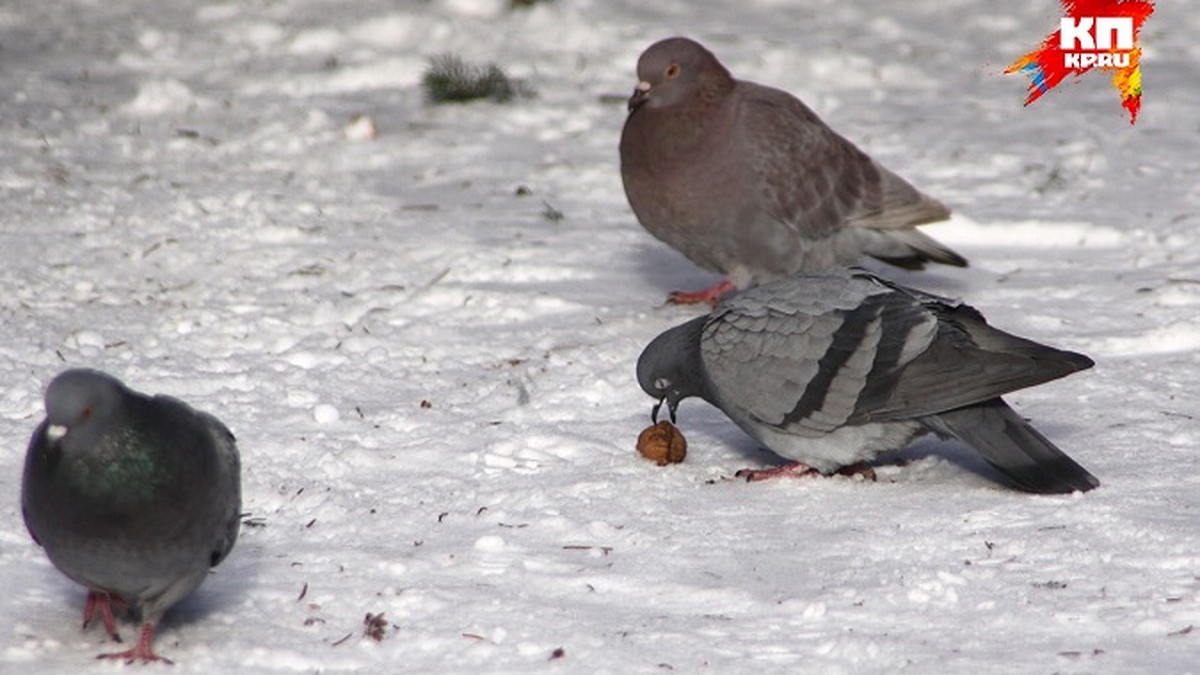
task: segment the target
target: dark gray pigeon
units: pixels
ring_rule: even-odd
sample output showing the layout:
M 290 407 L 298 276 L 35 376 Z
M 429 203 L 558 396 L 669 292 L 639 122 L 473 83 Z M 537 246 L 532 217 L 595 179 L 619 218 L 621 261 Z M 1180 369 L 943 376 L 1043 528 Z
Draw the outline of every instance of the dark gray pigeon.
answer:
M 713 312 L 663 332 L 646 347 L 637 364 L 639 386 L 658 401 L 652 414 L 655 420 L 664 401 L 673 419 L 681 399 L 696 395 L 723 411 L 748 434 L 779 455 L 799 463 L 772 470 L 740 472 L 751 481 L 783 473 L 794 475 L 857 472 L 880 453 L 901 448 L 928 432 L 961 440 L 1022 489 L 1040 494 L 1091 490 L 1100 482 L 1046 439 L 999 398 L 1006 393 L 1062 377 L 1094 365 L 1087 356 L 1045 346 L 992 328 L 978 311 L 963 304 L 888 283 L 862 270 L 832 270 L 822 274 L 787 278 L 727 297 Z
M 928 261 L 966 267 L 966 259 L 914 228 L 919 225 L 947 219 L 950 212 L 942 203 L 925 195 L 832 130 L 798 99 L 780 90 L 733 78 L 709 51 L 691 39 L 677 37 L 656 42 L 641 55 L 637 67 L 638 80 L 620 142 L 621 173 L 627 198 L 640 223 L 650 232 L 701 267 L 728 276 L 727 280 L 703 292 L 671 294 L 671 302 L 714 302 L 726 293 L 794 274 L 818 271 L 870 256 L 904 268 L 919 269 Z
M 99 611 L 107 631 L 117 640 L 112 607 L 140 609 L 142 624 L 140 638 L 131 650 L 101 657 L 148 661 L 168 661 L 151 650 L 155 627 L 166 610 L 193 591 L 231 550 L 238 534 L 240 509 L 240 461 L 233 434 L 217 419 L 168 396 L 146 396 L 130 390 L 112 376 L 93 370 L 72 368 L 52 379 L 45 393 L 46 419 L 36 428 L 27 451 L 22 487 L 22 510 L 28 530 L 59 570 L 88 589 L 84 620 L 85 629 Z

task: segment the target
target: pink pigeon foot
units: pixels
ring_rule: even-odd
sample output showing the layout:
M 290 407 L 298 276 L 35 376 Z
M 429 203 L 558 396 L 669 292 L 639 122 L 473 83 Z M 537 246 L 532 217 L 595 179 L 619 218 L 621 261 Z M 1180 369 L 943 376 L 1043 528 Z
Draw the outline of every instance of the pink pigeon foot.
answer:
M 744 479 L 748 482 L 756 482 L 785 477 L 792 478 L 802 478 L 813 477 L 821 475 L 817 470 L 798 462 L 794 462 L 767 469 L 743 469 L 736 472 L 735 477 Z
M 155 631 L 155 625 L 151 622 L 143 622 L 140 637 L 134 648 L 123 652 L 102 654 L 98 655 L 97 659 L 122 659 L 129 664 L 139 660 L 143 663 L 160 662 L 173 666 L 173 661 L 167 658 L 156 655 L 152 649 L 152 643 Z
M 85 604 L 83 624 L 83 629 L 86 630 L 90 626 L 98 610 L 106 631 L 117 643 L 122 641 L 116 630 L 113 609 L 114 604 L 123 613 L 128 611 L 128 605 L 120 596 L 105 592 L 89 590 Z
M 755 482 L 779 478 L 803 478 L 818 477 L 822 475 L 819 471 L 799 462 L 794 462 L 767 469 L 744 469 L 737 472 L 734 477 L 743 478 L 748 482 Z M 876 475 L 872 468 L 865 462 L 860 462 L 840 469 L 835 474 L 849 477 L 862 476 L 864 480 L 876 481 Z
M 735 287 L 732 282 L 726 279 L 710 287 L 692 292 L 675 291 L 669 294 L 667 303 L 682 305 L 706 303 L 714 308 L 724 296 L 733 291 Z

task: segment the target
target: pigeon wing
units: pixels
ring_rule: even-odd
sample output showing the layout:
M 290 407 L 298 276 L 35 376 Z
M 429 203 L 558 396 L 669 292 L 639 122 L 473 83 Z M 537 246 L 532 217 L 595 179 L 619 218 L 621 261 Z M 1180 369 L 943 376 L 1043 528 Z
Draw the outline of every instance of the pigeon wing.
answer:
M 764 207 L 772 216 L 797 228 L 807 236 L 826 236 L 844 224 L 873 229 L 900 229 L 945 219 L 950 215 L 949 209 L 939 201 L 923 194 L 902 178 L 884 167 L 828 126 L 805 104 L 785 91 L 741 81 L 736 94 L 742 97 L 737 142 L 747 147 L 746 155 L 765 190 Z
M 1001 331 L 990 326 L 978 311 L 967 305 L 950 305 L 928 302 L 925 306 L 938 317 L 937 337 L 926 350 L 907 364 L 889 391 L 883 392 L 862 413 L 872 420 L 909 419 L 942 412 L 992 399 L 1013 391 L 1053 380 L 1093 366 L 1092 360 L 1084 355 L 1054 348 Z
M 735 143 L 746 149 L 744 157 L 756 179 L 753 184 L 761 186 L 760 207 L 772 218 L 807 239 L 830 237 L 843 227 L 860 228 L 862 252 L 901 267 L 920 269 L 928 259 L 960 267 L 968 264 L 964 258 L 914 227 L 948 218 L 951 211 L 938 200 L 925 195 L 830 128 L 801 101 L 781 90 L 741 81 L 735 94 L 741 98 Z
M 865 422 L 873 401 L 885 401 L 904 365 L 925 349 L 936 334 L 936 319 L 918 303 L 879 284 L 866 274 L 849 277 L 807 277 L 762 287 L 760 291 L 726 304 L 709 323 L 702 341 L 703 364 L 723 407 L 734 406 L 759 423 L 800 435 L 818 436 L 844 425 Z

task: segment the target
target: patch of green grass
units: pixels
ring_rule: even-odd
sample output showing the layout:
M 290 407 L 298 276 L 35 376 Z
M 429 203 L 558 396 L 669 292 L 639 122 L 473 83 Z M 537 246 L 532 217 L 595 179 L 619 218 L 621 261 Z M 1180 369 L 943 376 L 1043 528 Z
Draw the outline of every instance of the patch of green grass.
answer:
M 498 102 L 507 102 L 518 96 L 528 96 L 532 93 L 521 83 L 508 77 L 500 67 L 491 63 L 481 66 L 468 64 L 455 54 L 444 54 L 430 59 L 430 63 L 423 76 L 423 86 L 430 101 L 437 104 L 463 102 L 482 99 L 488 99 Z

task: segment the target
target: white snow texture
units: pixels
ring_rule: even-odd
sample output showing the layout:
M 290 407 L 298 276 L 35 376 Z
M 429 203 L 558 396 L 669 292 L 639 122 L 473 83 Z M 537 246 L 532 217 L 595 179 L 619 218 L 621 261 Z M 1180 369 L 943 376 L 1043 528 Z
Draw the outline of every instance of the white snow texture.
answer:
M 99 367 L 141 391 L 174 395 L 223 419 L 237 435 L 243 456 L 244 528 L 230 557 L 163 621 L 155 647 L 180 673 L 455 672 L 1171 673 L 1200 672 L 1200 152 L 1200 15 L 1193 3 L 1160 1 L 1143 32 L 1144 104 L 1133 127 L 1105 73 L 1089 73 L 1022 107 L 1028 79 L 1001 71 L 1059 25 L 1055 0 L 792 1 L 558 0 L 512 10 L 507 0 L 260 0 L 207 2 L 18 0 L 0 5 L 0 425 L 8 450 L 2 456 L 0 672 L 117 672 L 126 666 L 92 658 L 114 648 L 99 629 L 79 630 L 84 590 L 58 573 L 24 530 L 18 499 L 24 448 L 42 413 L 43 386 L 68 366 Z M 960 444 L 928 440 L 880 462 L 878 482 L 837 478 L 745 484 L 733 471 L 779 463 L 706 403 L 689 399 L 679 410 L 691 451 L 685 463 L 660 469 L 633 451 L 652 404 L 635 383 L 634 361 L 649 339 L 701 310 L 663 306 L 665 293 L 716 281 L 641 230 L 621 191 L 616 149 L 638 54 L 655 40 L 678 33 L 703 41 L 739 76 L 793 91 L 843 134 L 957 213 L 928 232 L 970 258 L 971 268 L 885 274 L 911 286 L 966 299 L 1000 328 L 1094 357 L 1095 369 L 1009 396 L 1012 405 L 1103 482 L 1088 495 L 1036 497 L 1006 488 Z M 537 93 L 508 103 L 429 104 L 419 83 L 429 58 L 443 53 L 499 64 Z M 364 633 L 366 614 L 383 615 L 379 641 Z M 137 627 L 120 622 L 127 644 Z

